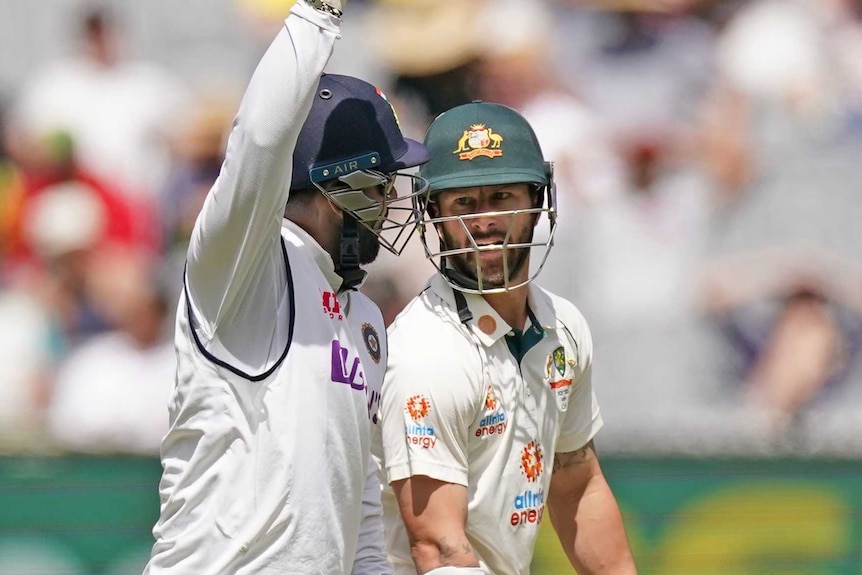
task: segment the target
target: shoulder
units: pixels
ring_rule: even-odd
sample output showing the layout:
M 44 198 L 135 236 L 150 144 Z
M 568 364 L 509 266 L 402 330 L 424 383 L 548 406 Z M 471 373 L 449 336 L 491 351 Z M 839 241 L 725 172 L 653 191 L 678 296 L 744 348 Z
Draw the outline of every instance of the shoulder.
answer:
M 351 305 L 355 313 L 359 314 L 362 319 L 372 320 L 376 323 L 383 324 L 383 318 L 382 313 L 378 305 L 368 296 L 360 291 L 350 291 Z
M 436 370 L 443 369 L 462 369 L 479 361 L 475 343 L 471 338 L 469 330 L 461 323 L 452 308 L 431 290 L 426 289 L 407 304 L 388 329 L 390 358 L 390 364 L 404 364 L 408 362 L 416 368 L 423 366 Z
M 592 334 L 587 320 L 578 307 L 572 302 L 540 286 L 536 286 L 535 297 L 540 298 L 549 307 L 555 318 L 557 326 L 565 329 L 575 340 L 580 348 L 592 350 Z
M 443 301 L 430 289 L 426 289 L 407 303 L 403 310 L 398 314 L 389 329 L 390 339 L 401 341 L 428 340 L 432 337 L 437 337 L 445 335 L 451 340 L 460 334 L 459 340 L 463 338 L 463 328 L 457 321 L 457 317 L 452 315 L 449 305 Z M 456 321 L 452 321 L 453 317 Z

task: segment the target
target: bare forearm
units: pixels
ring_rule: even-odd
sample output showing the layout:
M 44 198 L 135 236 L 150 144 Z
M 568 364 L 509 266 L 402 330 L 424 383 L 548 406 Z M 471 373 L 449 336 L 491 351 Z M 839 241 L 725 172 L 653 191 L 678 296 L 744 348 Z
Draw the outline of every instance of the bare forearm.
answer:
M 418 573 L 422 574 L 433 569 L 446 566 L 461 567 L 475 567 L 479 565 L 477 557 L 464 532 L 443 536 L 433 541 L 429 540 L 415 543 L 410 550 Z
M 467 519 L 467 488 L 463 485 L 445 482 L 420 475 L 408 479 L 395 481 L 392 485 L 410 541 L 412 559 L 420 575 L 432 570 L 444 567 L 479 567 L 478 559 L 466 534 L 465 527 Z
M 572 452 L 555 454 L 548 509 L 552 523 L 570 561 L 580 575 L 596 575 L 603 574 L 626 575 L 636 574 L 636 570 L 617 503 L 602 473 L 592 440 L 583 448 Z
M 622 575 L 635 574 L 636 570 L 625 532 L 621 515 L 615 499 L 602 475 L 597 475 L 591 479 L 575 510 L 573 520 L 567 517 L 554 517 L 555 513 L 553 506 L 550 511 L 552 522 L 558 530 L 558 535 L 572 564 L 580 575 L 590 575 L 607 574 Z

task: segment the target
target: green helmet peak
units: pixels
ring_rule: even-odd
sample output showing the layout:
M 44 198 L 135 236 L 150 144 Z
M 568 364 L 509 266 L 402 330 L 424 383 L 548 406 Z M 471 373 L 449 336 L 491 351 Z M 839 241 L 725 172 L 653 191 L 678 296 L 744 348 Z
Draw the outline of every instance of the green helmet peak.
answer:
M 438 116 L 431 124 L 426 132 L 424 143 L 431 153 L 431 159 L 419 168 L 419 175 L 428 181 L 432 194 L 438 191 L 455 188 L 514 183 L 531 183 L 541 186 L 549 185 L 549 171 L 536 136 L 532 128 L 524 117 L 514 109 L 495 103 L 475 101 L 454 108 Z

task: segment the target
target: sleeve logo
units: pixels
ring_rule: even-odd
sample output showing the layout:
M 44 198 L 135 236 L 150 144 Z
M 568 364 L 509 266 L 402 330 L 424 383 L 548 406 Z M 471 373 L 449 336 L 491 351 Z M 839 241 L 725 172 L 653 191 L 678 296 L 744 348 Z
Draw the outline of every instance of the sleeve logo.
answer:
M 431 407 L 430 401 L 425 397 L 421 395 L 414 395 L 407 400 L 405 408 L 406 411 L 414 421 L 419 421 L 425 418 L 429 414 Z
M 405 425 L 405 434 L 408 445 L 412 445 L 425 449 L 430 449 L 435 447 L 437 440 L 433 426 L 425 425 L 422 421 L 429 413 L 431 409 L 430 401 L 425 397 L 421 395 L 414 395 L 409 398 L 406 403 L 405 410 L 410 416 L 413 421 Z

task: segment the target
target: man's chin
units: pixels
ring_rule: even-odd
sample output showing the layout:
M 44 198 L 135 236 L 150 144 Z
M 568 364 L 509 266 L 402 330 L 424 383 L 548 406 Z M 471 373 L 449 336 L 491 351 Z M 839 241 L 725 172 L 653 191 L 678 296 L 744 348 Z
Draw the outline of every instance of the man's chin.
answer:
M 489 274 L 483 272 L 482 287 L 483 289 L 492 288 L 500 288 L 504 286 L 503 274 L 500 272 Z M 477 270 L 461 265 L 456 265 L 455 270 L 470 280 L 478 284 L 478 275 Z
M 367 229 L 361 228 L 359 231 L 359 257 L 360 265 L 366 265 L 371 263 L 377 259 L 380 251 L 380 244 L 376 235 Z

